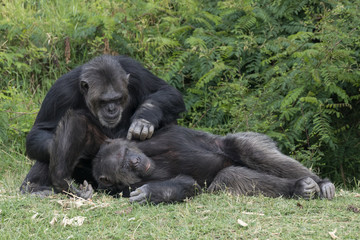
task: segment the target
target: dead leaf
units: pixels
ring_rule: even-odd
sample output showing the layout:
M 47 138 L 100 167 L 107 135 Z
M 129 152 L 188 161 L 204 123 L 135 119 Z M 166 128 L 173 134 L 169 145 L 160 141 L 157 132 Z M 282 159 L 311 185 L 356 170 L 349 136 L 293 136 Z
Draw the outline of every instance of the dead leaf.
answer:
M 298 201 L 297 206 L 298 207 L 301 209 L 303 209 L 303 207 Z
M 54 225 L 57 221 L 57 219 L 55 215 L 52 220 L 50 222 L 51 225 Z
M 84 222 L 86 217 L 80 216 L 75 217 L 70 219 L 65 215 L 65 216 L 62 221 L 61 224 L 62 225 L 65 227 L 65 226 L 70 225 L 75 226 L 79 226 L 83 225 Z
M 111 205 L 108 203 L 100 203 L 102 204 L 97 204 L 95 205 L 94 203 L 94 206 L 86 210 L 86 211 L 90 211 L 97 208 L 103 208 L 108 207 Z
M 85 205 L 94 205 L 92 201 L 81 199 L 68 199 L 64 200 L 58 200 L 57 203 L 61 205 L 64 208 L 68 209 L 75 208 L 79 208 Z
M 238 218 L 237 223 L 243 227 L 247 227 L 249 225 L 240 219 L 239 220 Z
M 335 234 L 337 230 L 336 228 L 333 232 L 329 232 L 329 236 L 330 235 L 332 239 L 337 239 L 338 238 Z
M 242 214 L 251 215 L 263 216 L 266 214 L 260 213 L 246 212 L 242 212 Z
M 31 220 L 35 220 L 35 218 L 40 214 L 36 212 L 31 218 Z
M 355 197 L 360 197 L 360 194 L 355 194 Z

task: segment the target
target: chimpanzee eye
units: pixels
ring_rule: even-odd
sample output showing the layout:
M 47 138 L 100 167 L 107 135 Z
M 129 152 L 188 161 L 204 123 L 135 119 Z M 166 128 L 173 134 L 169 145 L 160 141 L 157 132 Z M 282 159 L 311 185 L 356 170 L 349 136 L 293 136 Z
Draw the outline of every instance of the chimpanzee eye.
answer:
M 116 104 L 120 105 L 123 101 L 123 97 L 121 97 L 114 100 L 115 105 Z

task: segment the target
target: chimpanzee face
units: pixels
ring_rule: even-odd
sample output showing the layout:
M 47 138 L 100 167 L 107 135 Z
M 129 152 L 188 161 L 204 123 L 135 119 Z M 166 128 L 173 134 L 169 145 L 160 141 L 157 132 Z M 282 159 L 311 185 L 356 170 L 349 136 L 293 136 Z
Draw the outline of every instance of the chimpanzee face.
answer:
M 93 174 L 101 189 L 110 189 L 112 190 L 119 189 L 141 182 L 143 178 L 150 175 L 154 169 L 155 165 L 153 161 L 144 154 L 136 147 L 134 143 L 121 139 L 115 139 L 113 140 L 109 140 L 102 145 L 93 163 Z
M 115 128 L 122 118 L 122 114 L 127 105 L 129 93 L 127 88 L 130 75 L 125 72 L 121 66 L 115 59 L 98 57 L 83 66 L 80 81 L 80 89 L 84 96 L 87 105 L 90 111 L 100 122 L 104 126 L 108 128 Z

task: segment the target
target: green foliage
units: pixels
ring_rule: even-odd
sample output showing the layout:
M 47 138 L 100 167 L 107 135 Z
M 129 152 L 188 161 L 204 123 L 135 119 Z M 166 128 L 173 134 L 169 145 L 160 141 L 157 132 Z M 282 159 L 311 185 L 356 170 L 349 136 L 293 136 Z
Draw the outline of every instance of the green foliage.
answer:
M 220 134 L 239 131 L 251 131 L 264 132 L 277 140 L 282 151 L 295 157 L 306 165 L 340 183 L 351 186 L 360 173 L 360 159 L 358 152 L 360 144 L 360 73 L 359 69 L 360 47 L 360 23 L 359 4 L 353 0 L 336 1 L 280 0 L 276 1 L 248 0 L 205 1 L 197 0 L 175 1 L 158 0 L 146 1 L 73 1 L 3 0 L 0 18 L 0 74 L 2 78 L 1 86 L 5 89 L 10 89 L 9 85 L 21 90 L 45 92 L 56 78 L 70 69 L 101 53 L 129 55 L 143 62 L 145 66 L 183 92 L 188 111 L 180 122 L 184 125 L 208 130 Z M 1 127 L 12 121 L 6 114 L 0 113 Z M 29 98 L 32 93 L 24 93 Z M 0 131 L 0 136 L 4 136 L 4 131 Z M 21 123 L 16 121 L 13 126 Z
M 16 149 L 17 151 L 24 152 L 24 145 L 26 133 L 29 132 L 32 126 L 38 109 L 34 106 L 34 102 L 26 95 L 18 91 L 15 87 L 10 87 L 7 89 L 5 89 L 0 92 L 0 144 L 6 144 Z

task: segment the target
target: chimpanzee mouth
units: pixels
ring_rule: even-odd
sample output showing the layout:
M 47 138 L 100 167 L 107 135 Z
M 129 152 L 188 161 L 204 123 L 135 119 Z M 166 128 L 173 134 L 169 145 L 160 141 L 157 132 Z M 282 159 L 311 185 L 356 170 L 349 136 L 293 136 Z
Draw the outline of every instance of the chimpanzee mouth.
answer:
M 101 124 L 106 127 L 112 128 L 114 127 L 120 122 L 121 118 L 121 114 L 119 115 L 118 115 L 114 117 L 103 116 L 102 120 L 101 118 L 100 120 Z
M 120 113 L 119 115 L 105 116 L 104 115 L 104 120 L 108 122 L 113 122 L 118 121 L 121 117 Z

